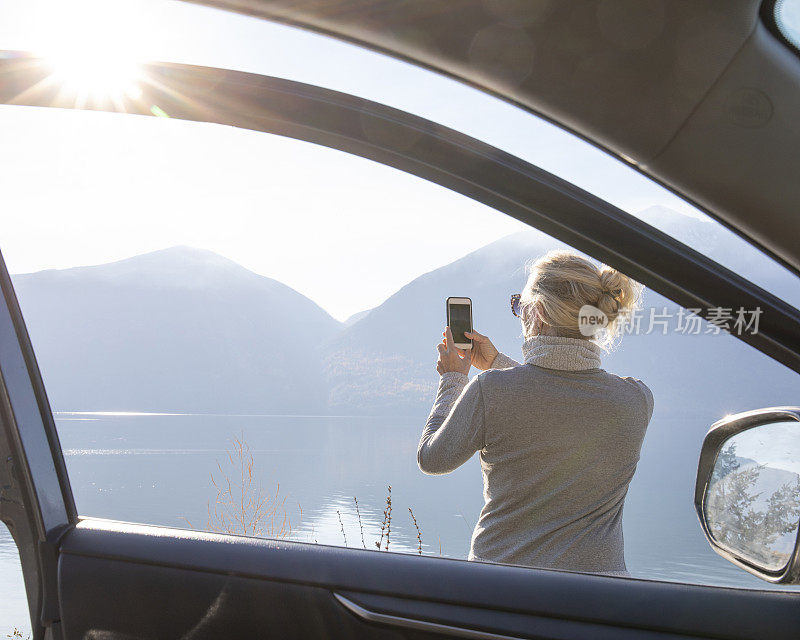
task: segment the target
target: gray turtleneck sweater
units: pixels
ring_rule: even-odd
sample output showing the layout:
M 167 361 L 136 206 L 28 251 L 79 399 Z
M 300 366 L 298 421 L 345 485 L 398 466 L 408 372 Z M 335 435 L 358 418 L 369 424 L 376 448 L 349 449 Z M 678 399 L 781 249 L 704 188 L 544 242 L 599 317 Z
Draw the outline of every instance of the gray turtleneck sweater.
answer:
M 622 517 L 624 500 L 638 461 L 643 438 L 653 411 L 653 396 L 647 386 L 635 378 L 617 376 L 600 369 L 601 348 L 588 340 L 537 335 L 523 343 L 524 366 L 499 353 L 490 369 L 470 379 L 457 371 L 442 374 L 437 396 L 421 438 L 417 453 L 419 468 L 427 474 L 444 474 L 454 470 L 479 451 L 484 481 L 484 506 L 472 536 L 469 559 L 587 572 L 625 574 Z

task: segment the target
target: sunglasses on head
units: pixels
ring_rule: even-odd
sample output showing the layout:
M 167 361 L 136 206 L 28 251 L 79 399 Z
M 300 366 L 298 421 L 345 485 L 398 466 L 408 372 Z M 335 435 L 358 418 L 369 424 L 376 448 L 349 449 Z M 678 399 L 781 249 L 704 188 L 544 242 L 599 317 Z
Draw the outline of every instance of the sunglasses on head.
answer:
M 521 317 L 521 309 L 520 305 L 521 301 L 521 294 L 512 294 L 510 301 L 512 314 L 517 317 Z

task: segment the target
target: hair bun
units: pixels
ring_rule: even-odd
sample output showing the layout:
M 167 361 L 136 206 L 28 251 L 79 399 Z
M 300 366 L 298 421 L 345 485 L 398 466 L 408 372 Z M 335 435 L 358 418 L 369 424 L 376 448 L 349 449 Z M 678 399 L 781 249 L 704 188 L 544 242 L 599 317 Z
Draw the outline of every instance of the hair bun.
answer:
M 620 329 L 630 313 L 638 304 L 642 286 L 610 266 L 597 264 L 590 260 L 571 251 L 552 251 L 541 257 L 530 265 L 528 280 L 522 294 L 521 303 L 523 309 L 535 306 L 538 313 L 527 315 L 540 318 L 555 335 L 578 338 L 587 338 L 586 334 L 581 331 L 581 311 L 585 305 L 592 305 L 605 314 L 608 322 L 603 331 L 592 339 L 604 346 L 609 346 L 620 333 Z M 526 323 L 524 329 L 527 338 L 537 331 L 530 323 Z

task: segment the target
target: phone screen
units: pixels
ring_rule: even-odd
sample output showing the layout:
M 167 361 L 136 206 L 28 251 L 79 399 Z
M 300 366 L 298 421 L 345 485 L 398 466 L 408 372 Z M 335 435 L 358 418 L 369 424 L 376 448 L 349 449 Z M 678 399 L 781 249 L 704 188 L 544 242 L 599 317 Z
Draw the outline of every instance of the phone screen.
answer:
M 470 339 L 466 338 L 464 332 L 471 332 L 471 305 L 465 304 L 449 304 L 449 324 L 453 337 L 455 343 L 470 343 Z

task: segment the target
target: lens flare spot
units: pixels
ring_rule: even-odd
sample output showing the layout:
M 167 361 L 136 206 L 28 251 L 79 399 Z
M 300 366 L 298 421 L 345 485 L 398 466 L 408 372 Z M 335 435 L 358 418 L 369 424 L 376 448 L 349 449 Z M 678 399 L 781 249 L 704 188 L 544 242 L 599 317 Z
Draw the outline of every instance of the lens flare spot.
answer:
M 156 105 L 152 105 L 150 108 L 150 112 L 155 116 L 160 117 L 169 118 L 169 115 L 162 109 Z

